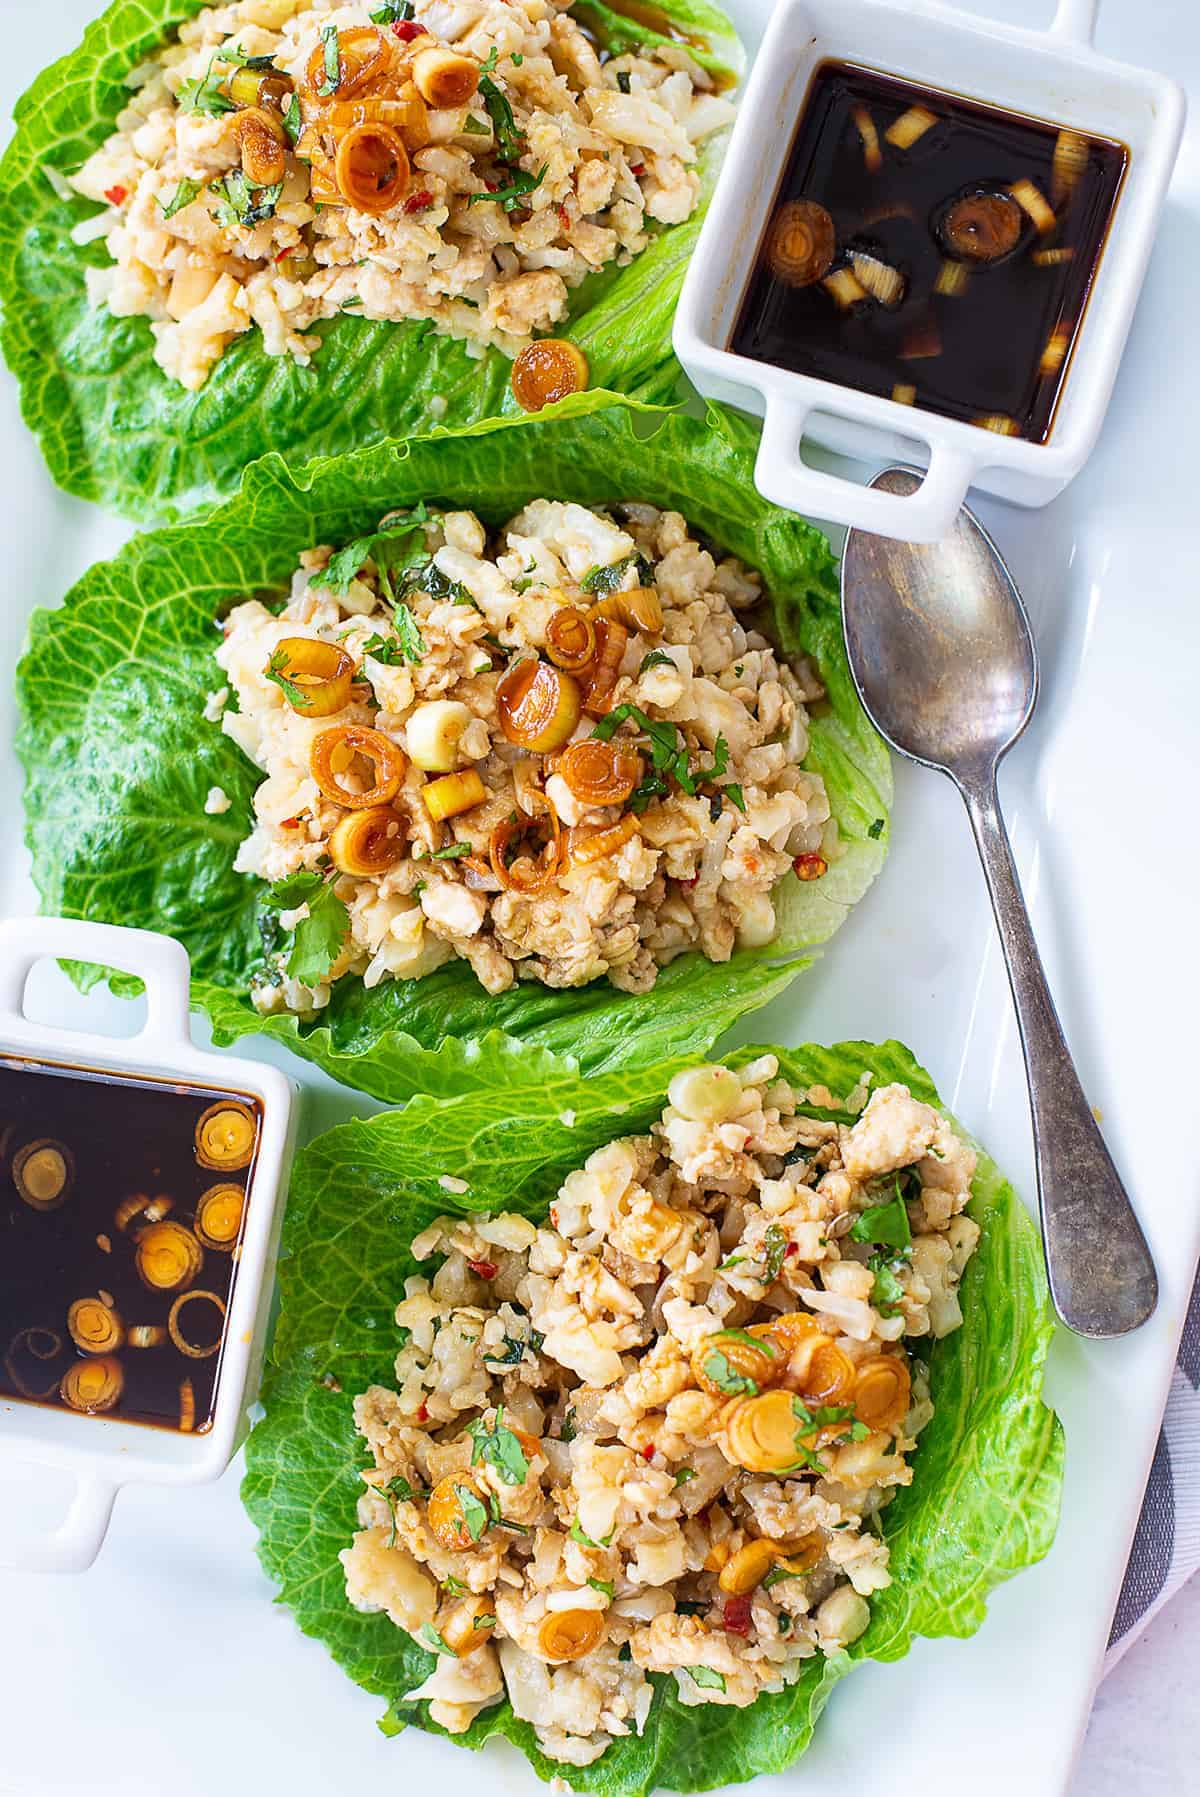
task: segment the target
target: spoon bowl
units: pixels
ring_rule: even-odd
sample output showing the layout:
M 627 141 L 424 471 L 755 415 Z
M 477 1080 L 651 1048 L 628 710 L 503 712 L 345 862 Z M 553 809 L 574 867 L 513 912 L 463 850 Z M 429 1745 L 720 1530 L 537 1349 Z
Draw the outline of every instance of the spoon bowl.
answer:
M 859 697 L 876 728 L 894 748 L 915 761 L 949 772 L 953 765 L 998 762 L 1025 729 L 1037 700 L 1038 670 L 1035 642 L 1019 592 L 988 534 L 965 507 L 947 536 L 934 546 L 909 545 L 852 529 L 847 538 L 843 563 L 843 613 L 848 653 Z M 903 496 L 919 487 L 921 477 L 904 468 L 888 468 L 870 484 L 881 490 Z
M 892 748 L 951 777 L 964 799 L 981 858 L 1009 976 L 1029 1087 L 1040 1210 L 1051 1294 L 1062 1321 L 1079 1334 L 1099 1338 L 1124 1334 L 1145 1322 L 1157 1303 L 1157 1280 L 1151 1254 L 1072 1063 L 1036 945 L 1000 809 L 996 780 L 998 764 L 1030 720 L 1038 689 L 1036 646 L 1020 596 L 995 545 L 964 507 L 949 534 L 938 543 L 913 545 L 851 529 L 842 564 L 842 615 L 851 673 L 865 710 Z M 901 467 L 877 475 L 873 487 L 895 494 L 909 493 L 919 477 Z

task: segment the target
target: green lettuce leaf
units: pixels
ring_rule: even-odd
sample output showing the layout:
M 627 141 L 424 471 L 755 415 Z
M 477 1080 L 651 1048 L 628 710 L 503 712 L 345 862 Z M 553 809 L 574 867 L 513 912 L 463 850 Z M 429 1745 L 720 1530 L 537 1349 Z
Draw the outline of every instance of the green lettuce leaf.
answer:
M 432 1659 L 383 1616 L 358 1614 L 347 1605 L 337 1553 L 351 1540 L 364 1455 L 353 1426 L 352 1397 L 372 1381 L 388 1382 L 397 1345 L 392 1314 L 405 1277 L 416 1268 L 405 1246 L 435 1215 L 503 1206 L 540 1218 L 565 1174 L 604 1140 L 649 1127 L 678 1063 L 580 1082 L 556 1074 L 505 1097 L 477 1093 L 444 1103 L 417 1099 L 404 1109 L 334 1128 L 308 1145 L 296 1164 L 284 1229 L 280 1312 L 263 1391 L 265 1415 L 249 1438 L 243 1500 L 260 1532 L 259 1557 L 304 1632 L 322 1641 L 352 1679 L 387 1702 L 385 1733 L 412 1724 L 438 1732 L 424 1705 L 404 1699 L 431 1669 Z M 1046 1553 L 1055 1533 L 1062 1477 L 1062 1429 L 1041 1398 L 1044 1361 L 1052 1329 L 1037 1229 L 994 1163 L 981 1153 L 970 1209 L 984 1233 L 960 1288 L 965 1325 L 931 1350 L 931 1378 L 936 1410 L 915 1454 L 913 1483 L 883 1513 L 894 1583 L 873 1598 L 871 1627 L 846 1654 L 808 1662 L 797 1684 L 744 1710 L 682 1707 L 672 1679 L 662 1679 L 644 1735 L 614 1743 L 594 1765 L 569 1771 L 571 1787 L 617 1797 L 642 1797 L 654 1788 L 696 1791 L 784 1769 L 805 1749 L 830 1691 L 857 1660 L 900 1658 L 918 1636 L 969 1635 L 982 1624 L 990 1590 Z M 868 1068 L 879 1083 L 900 1080 L 929 1103 L 938 1099 L 928 1076 L 902 1045 L 853 1043 L 775 1051 L 789 1080 L 848 1092 Z M 514 1741 L 544 1779 L 558 1774 L 506 1703 L 483 1714 L 459 1740 L 476 1749 L 494 1733 Z M 467 1194 L 453 1198 L 437 1184 L 447 1174 L 468 1182 Z M 747 1049 L 730 1059 L 737 1065 L 763 1051 Z
M 753 441 L 740 421 L 714 411 L 708 423 L 591 394 L 536 419 L 485 423 L 463 432 L 368 449 L 296 474 L 271 455 L 249 469 L 241 494 L 207 518 L 135 537 L 113 561 L 92 567 L 57 611 L 35 613 L 19 675 L 19 751 L 27 772 L 26 815 L 35 878 L 47 911 L 161 929 L 180 939 L 191 953 L 195 1001 L 207 1008 L 219 1043 L 262 1029 L 347 1083 L 390 1101 L 508 1081 L 507 1057 L 516 1045 L 567 1056 L 585 1072 L 705 1051 L 734 1020 L 784 988 L 811 949 L 831 935 L 879 868 L 886 846 L 891 769 L 852 692 L 844 656 L 832 557 L 820 533 L 760 499 L 752 483 Z M 818 883 L 782 882 L 780 942 L 716 966 L 693 954 L 667 966 L 650 997 L 622 994 L 604 983 L 563 993 L 526 981 L 489 998 L 464 962 L 451 963 L 422 981 L 384 982 L 371 990 L 345 979 L 316 1021 L 258 1016 L 245 993 L 260 952 L 261 882 L 232 870 L 236 847 L 250 829 L 257 770 L 203 713 L 205 696 L 220 685 L 214 618 L 240 595 L 284 595 L 302 549 L 318 542 L 342 543 L 373 530 L 382 514 L 423 499 L 473 507 L 490 523 L 502 522 L 534 495 L 546 493 L 591 504 L 630 496 L 678 508 L 697 528 L 762 572 L 773 596 L 775 627 L 785 650 L 812 654 L 830 691 L 813 724 L 810 763 L 823 771 L 847 852 Z M 214 785 L 230 796 L 228 812 L 206 815 L 204 798 Z
M 43 73 L 15 107 L 16 133 L 0 164 L 0 296 L 5 311 L 0 346 L 20 385 L 23 416 L 39 438 L 53 477 L 68 491 L 138 519 L 175 517 L 236 491 L 244 466 L 269 448 L 296 462 L 430 430 L 436 419 L 449 428 L 517 410 L 508 385 L 511 364 L 496 350 L 479 359 L 419 321 L 395 326 L 346 315 L 314 327 L 322 346 L 309 368 L 265 354 L 256 330 L 231 344 L 201 391 L 191 394 L 166 378 L 153 362 L 149 320 L 116 318 L 87 304 L 84 269 L 109 265 L 103 241 L 76 246 L 69 232 L 97 209 L 83 198 L 61 199 L 47 172 L 73 174 L 112 130 L 130 95 L 123 79 L 206 0 L 115 0 L 75 50 Z M 681 377 L 669 343 L 675 303 L 724 145 L 718 133 L 701 155 L 703 203 L 688 222 L 658 231 L 648 249 L 627 268 L 602 271 L 574 291 L 566 331 L 588 354 L 593 384 L 655 401 L 671 398 Z M 735 76 L 742 67 L 742 50 L 726 16 L 705 0 L 668 0 L 664 10 L 710 69 Z M 622 49 L 661 39 L 658 32 L 597 6 L 590 21 L 603 43 L 617 30 Z

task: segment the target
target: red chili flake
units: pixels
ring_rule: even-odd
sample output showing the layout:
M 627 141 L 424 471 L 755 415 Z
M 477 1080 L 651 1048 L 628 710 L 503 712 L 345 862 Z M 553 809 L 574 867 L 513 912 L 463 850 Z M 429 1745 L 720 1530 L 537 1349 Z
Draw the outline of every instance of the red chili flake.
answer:
M 407 198 L 404 203 L 403 209 L 406 214 L 414 214 L 430 207 L 433 203 L 433 194 L 428 190 L 420 190 Z
M 643 1459 L 648 1462 L 652 1461 L 655 1450 L 653 1443 L 647 1443 L 641 1451 Z
M 274 259 L 276 263 L 281 262 L 294 253 L 296 246 L 288 246 L 283 249 L 276 255 Z
M 811 881 L 821 878 L 828 870 L 828 864 L 824 857 L 817 853 L 805 853 L 796 857 L 793 863 L 794 870 L 801 881 Z
M 630 165 L 630 171 L 635 177 L 639 177 L 645 173 L 645 165 L 641 163 L 634 165 Z
M 787 1243 L 784 1250 L 784 1259 L 788 1258 L 798 1253 L 799 1247 L 797 1242 L 792 1241 Z
M 559 1226 L 557 1208 L 552 1206 L 549 1213 L 551 1224 L 556 1230 Z
M 425 1422 L 429 1420 L 429 1412 L 426 1404 L 422 1402 L 418 1409 L 417 1416 L 418 1421 Z
M 299 828 L 301 824 L 301 818 L 298 816 L 293 816 L 282 820 L 281 827 L 288 828 Z
M 729 1597 L 725 1603 L 722 1617 L 724 1630 L 740 1636 L 747 1636 L 750 1629 L 752 1609 L 752 1593 Z
M 427 32 L 427 28 L 418 22 L 410 20 L 393 22 L 392 30 L 401 41 L 408 42 Z
M 104 192 L 105 199 L 115 206 L 121 205 L 127 197 L 128 191 L 124 186 L 115 185 Z
M 700 877 L 698 873 L 690 878 L 678 880 L 678 884 L 685 889 L 693 889 L 698 883 Z
M 568 209 L 564 203 L 558 203 L 556 206 L 557 215 L 564 231 L 570 230 L 572 223 Z
M 485 178 L 485 185 L 488 192 L 493 193 L 500 191 L 499 184 L 491 181 Z
M 468 1264 L 471 1270 L 480 1277 L 489 1280 L 494 1279 L 498 1272 L 498 1264 L 485 1260 L 469 1260 Z

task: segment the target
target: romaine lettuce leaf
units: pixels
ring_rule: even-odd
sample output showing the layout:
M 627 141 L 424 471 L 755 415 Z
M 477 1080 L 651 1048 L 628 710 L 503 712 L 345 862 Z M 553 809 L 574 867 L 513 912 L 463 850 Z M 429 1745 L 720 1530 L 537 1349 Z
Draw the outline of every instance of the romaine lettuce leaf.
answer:
M 450 427 L 517 410 L 508 385 L 510 363 L 496 350 L 479 359 L 417 321 L 398 326 L 345 316 L 315 327 L 323 345 L 309 368 L 265 354 L 256 330 L 232 344 L 200 392 L 185 392 L 154 365 L 149 320 L 117 318 L 87 305 L 83 270 L 109 264 L 103 241 L 78 247 L 70 230 L 97 210 L 87 200 L 60 198 L 46 171 L 73 174 L 109 133 L 130 96 L 123 79 L 206 0 L 115 0 L 75 50 L 43 73 L 15 108 L 17 131 L 0 164 L 0 297 L 5 311 L 0 346 L 21 387 L 22 415 L 39 437 L 52 475 L 66 490 L 141 520 L 176 516 L 235 491 L 244 466 L 269 449 L 292 461 L 347 452 L 388 437 L 404 438 L 432 428 L 436 396 L 438 421 Z M 587 352 L 593 385 L 659 400 L 671 398 L 681 374 L 671 354 L 671 323 L 682 277 L 700 228 L 704 202 L 688 222 L 658 232 L 649 248 L 626 269 L 610 268 L 587 281 L 572 295 L 570 334 Z M 662 12 L 693 38 L 702 61 L 725 75 L 740 72 L 743 52 L 726 16 L 705 0 L 668 0 Z M 590 22 L 601 38 L 617 28 L 624 48 L 660 37 L 650 28 L 599 6 Z M 706 200 L 723 148 L 718 136 L 704 150 L 700 164 Z
M 480 1093 L 441 1103 L 417 1098 L 404 1109 L 334 1128 L 311 1143 L 297 1161 L 284 1228 L 280 1312 L 263 1391 L 265 1416 L 249 1437 L 243 1499 L 260 1532 L 259 1557 L 303 1631 L 321 1640 L 353 1680 L 387 1701 L 385 1733 L 411 1723 L 430 1729 L 426 1705 L 403 1701 L 429 1671 L 432 1659 L 383 1616 L 358 1614 L 346 1603 L 338 1554 L 352 1536 L 363 1454 L 353 1428 L 352 1397 L 373 1381 L 388 1382 L 397 1345 L 392 1312 L 413 1264 L 406 1245 L 433 1217 L 460 1209 L 511 1208 L 540 1217 L 565 1174 L 604 1140 L 645 1129 L 660 1111 L 676 1063 L 579 1082 L 554 1074 L 504 1097 Z M 847 1654 L 808 1663 L 798 1684 L 747 1709 L 685 1709 L 664 1679 L 643 1736 L 616 1742 L 593 1766 L 569 1771 L 571 1787 L 617 1797 L 640 1797 L 654 1787 L 693 1791 L 784 1769 L 805 1749 L 827 1697 L 856 1660 L 900 1658 L 917 1636 L 968 1635 L 981 1625 L 991 1589 L 1047 1552 L 1056 1530 L 1064 1450 L 1060 1426 L 1041 1398 L 1044 1359 L 1053 1330 L 1037 1228 L 992 1161 L 981 1153 L 970 1209 L 984 1232 L 960 1288 L 965 1325 L 932 1349 L 931 1376 L 936 1410 L 914 1457 L 914 1480 L 883 1513 L 894 1583 L 872 1599 L 872 1625 Z M 903 1081 L 923 1100 L 939 1102 L 929 1077 L 902 1045 L 853 1043 L 777 1051 L 785 1078 L 846 1093 L 869 1068 L 878 1082 Z M 480 1716 L 461 1741 L 474 1748 L 497 1733 L 515 1741 L 544 1779 L 558 1774 L 505 1704 Z M 437 1183 L 446 1173 L 468 1183 L 464 1197 L 450 1197 Z M 763 1051 L 749 1048 L 730 1058 L 737 1065 Z
M 21 714 L 17 746 L 27 771 L 26 812 L 34 875 L 47 911 L 161 929 L 180 938 L 191 954 L 195 1000 L 209 1011 L 219 1043 L 262 1029 L 343 1080 L 388 1101 L 507 1081 L 506 1059 L 515 1043 L 569 1057 L 586 1072 L 706 1050 L 727 1026 L 783 988 L 804 963 L 798 958 L 831 935 L 882 863 L 891 780 L 887 756 L 857 704 L 844 659 L 832 556 L 819 532 L 763 501 L 752 486 L 753 436 L 745 422 L 714 411 L 706 422 L 592 394 L 537 419 L 487 422 L 463 432 L 374 447 L 294 474 L 274 455 L 250 468 L 240 495 L 207 518 L 136 537 L 111 561 L 91 568 L 58 611 L 35 613 L 18 679 Z M 562 993 L 526 981 L 489 998 L 464 962 L 454 962 L 422 981 L 386 982 L 367 992 L 357 980 L 343 980 L 316 1021 L 259 1017 L 246 997 L 248 975 L 261 955 L 259 881 L 232 871 L 236 846 L 248 832 L 257 770 L 203 713 L 206 695 L 219 686 L 214 618 L 240 595 L 285 593 L 301 550 L 317 542 L 341 543 L 374 528 L 383 512 L 425 499 L 469 506 L 497 524 L 538 493 L 594 503 L 633 496 L 677 508 L 700 530 L 762 571 L 773 594 L 776 630 L 786 650 L 812 654 L 829 689 L 829 702 L 813 720 L 811 762 L 824 773 L 847 852 L 820 882 L 783 881 L 780 942 L 716 966 L 693 954 L 669 965 L 650 997 L 622 994 L 604 983 Z M 224 814 L 206 814 L 205 795 L 216 785 L 233 801 Z

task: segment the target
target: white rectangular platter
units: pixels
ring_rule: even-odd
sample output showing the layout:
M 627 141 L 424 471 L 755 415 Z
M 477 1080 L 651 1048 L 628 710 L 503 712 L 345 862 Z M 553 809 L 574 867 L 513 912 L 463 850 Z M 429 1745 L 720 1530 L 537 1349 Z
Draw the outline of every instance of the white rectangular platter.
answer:
M 818 1797 L 887 1788 L 896 1797 L 1058 1796 L 1066 1787 L 1104 1648 L 1200 1247 L 1200 1157 L 1189 1085 L 1195 1026 L 1200 614 L 1195 595 L 1195 421 L 1200 415 L 1200 367 L 1190 321 L 1200 264 L 1200 130 L 1190 127 L 1108 425 L 1089 471 L 1047 512 L 980 507 L 1026 594 L 1045 660 L 1041 710 L 1003 780 L 1015 843 L 1050 973 L 1083 1079 L 1130 1185 L 1159 1266 L 1163 1296 L 1154 1322 L 1125 1344 L 1056 1343 L 1049 1384 L 1069 1441 L 1060 1539 L 1044 1564 L 1000 1591 L 974 1640 L 922 1643 L 904 1663 L 863 1669 L 838 1689 L 807 1757 L 775 1784 Z M 412 1730 L 389 1743 L 372 1726 L 383 1705 L 354 1687 L 272 1601 L 238 1497 L 239 1464 L 214 1488 L 126 1491 L 98 1565 L 78 1579 L 0 1574 L 4 1642 L 0 1790 L 18 1797 L 160 1797 L 272 1791 L 314 1797 L 366 1788 L 533 1791 L 534 1779 L 515 1752 L 493 1745 L 481 1760 Z M 931 773 L 899 769 L 892 855 L 882 878 L 819 966 L 741 1033 L 759 1041 L 901 1036 L 926 1063 L 949 1101 L 1027 1193 L 1032 1189 L 1028 1126 L 1013 1024 L 978 871 L 955 794 Z M 0 621 L 0 912 L 34 908 L 21 829 L 10 676 L 32 606 L 55 603 L 87 564 L 122 541 L 124 528 L 52 488 L 5 375 L 0 381 L 0 510 L 7 561 Z M 1166 69 L 1189 86 L 1200 78 L 1200 13 L 1189 0 L 1108 0 L 1097 41 L 1110 55 Z M 3 0 L 0 110 L 78 37 L 100 0 Z M 126 1029 L 126 1007 L 99 996 L 83 1001 L 49 968 L 35 986 L 38 1013 Z M 28 1504 L 48 1514 L 67 1497 L 47 1472 L 0 1488 L 0 1528 L 10 1540 Z M 306 1085 L 305 1133 L 373 1105 L 288 1062 Z M 1050 0 L 990 0 L 993 16 L 1042 26 Z M 732 0 L 730 11 L 753 48 L 768 0 Z M 287 1060 L 254 1043 L 242 1052 Z

